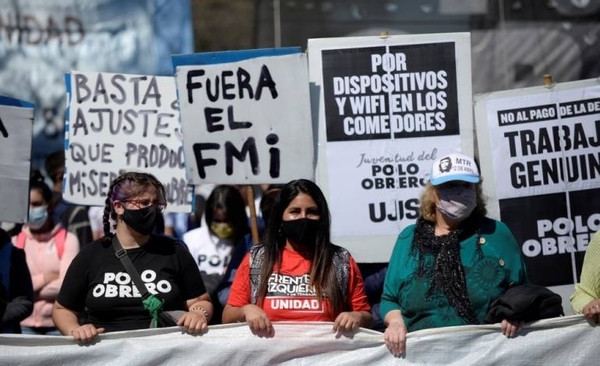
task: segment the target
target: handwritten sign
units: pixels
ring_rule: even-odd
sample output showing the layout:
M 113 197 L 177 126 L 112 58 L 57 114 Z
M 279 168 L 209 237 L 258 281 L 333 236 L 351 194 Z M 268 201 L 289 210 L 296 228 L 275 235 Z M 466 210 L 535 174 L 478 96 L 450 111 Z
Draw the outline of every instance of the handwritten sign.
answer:
M 592 235 L 600 229 L 600 87 L 595 79 L 556 85 L 552 88 L 539 87 L 492 93 L 477 98 L 476 115 L 482 163 L 490 191 L 490 198 L 497 201 L 499 216 L 511 229 L 520 243 L 532 282 L 546 286 L 567 285 L 578 281 L 583 257 Z
M 21 101 L 10 97 L 0 96 L 0 200 L 0 221 L 19 223 L 27 222 L 29 203 L 29 186 L 34 107 L 32 103 Z
M 180 101 L 182 128 L 188 178 L 195 184 L 209 183 L 232 184 L 286 183 L 292 179 L 303 178 L 314 179 L 313 142 L 306 55 L 298 52 L 282 55 L 254 57 L 261 52 L 241 51 L 236 54 L 237 61 L 231 61 L 231 53 L 198 54 L 174 57 L 178 93 Z M 205 64 L 205 59 L 212 59 L 211 64 Z
M 153 174 L 163 183 L 167 192 L 167 210 L 174 212 L 190 212 L 193 193 L 193 188 L 189 186 L 185 176 L 185 165 L 174 79 L 170 77 L 86 72 L 73 72 L 66 77 L 69 98 L 66 145 L 66 171 L 63 193 L 66 200 L 83 205 L 104 205 L 110 183 L 121 171 L 141 171 Z
M 322 39 L 309 39 L 310 81 L 320 89 L 321 100 L 313 105 L 315 114 L 319 116 L 320 134 L 318 175 L 320 187 L 326 189 L 332 213 L 332 234 L 337 242 L 352 250 L 360 262 L 388 262 L 397 234 L 406 226 L 413 223 L 419 214 L 419 196 L 428 181 L 432 161 L 449 151 L 462 151 L 468 154 L 473 152 L 471 104 L 470 42 L 468 34 L 431 35 L 395 36 L 384 39 L 373 37 Z

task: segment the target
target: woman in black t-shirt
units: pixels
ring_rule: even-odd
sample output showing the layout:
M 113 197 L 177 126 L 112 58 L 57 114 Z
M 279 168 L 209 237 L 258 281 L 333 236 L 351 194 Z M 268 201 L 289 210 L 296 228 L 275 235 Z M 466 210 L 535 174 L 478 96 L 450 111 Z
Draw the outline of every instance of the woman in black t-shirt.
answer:
M 118 176 L 112 183 L 108 192 L 103 220 L 105 236 L 82 249 L 69 267 L 53 311 L 53 320 L 63 335 L 73 335 L 75 340 L 85 343 L 91 341 L 100 333 L 114 331 L 148 328 L 152 318 L 142 303 L 142 297 L 113 249 L 109 218 L 115 221 L 115 235 L 136 269 L 149 292 L 162 302 L 162 310 L 181 310 L 185 312 L 176 325 L 183 326 L 190 333 L 204 332 L 214 311 L 196 263 L 183 244 L 167 237 L 154 234 L 157 219 L 166 206 L 164 186 L 154 176 L 145 173 L 129 172 Z M 85 309 L 87 318 L 81 325 L 78 320 Z

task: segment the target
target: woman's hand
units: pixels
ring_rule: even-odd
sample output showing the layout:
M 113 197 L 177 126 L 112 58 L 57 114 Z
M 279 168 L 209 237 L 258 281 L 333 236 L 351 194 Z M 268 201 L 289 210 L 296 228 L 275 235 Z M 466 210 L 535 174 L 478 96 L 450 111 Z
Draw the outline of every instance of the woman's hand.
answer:
M 590 321 L 595 324 L 596 324 L 600 321 L 600 299 L 595 299 L 583 307 L 582 312 L 585 317 Z
M 43 274 L 44 284 L 47 284 L 59 278 L 59 273 L 57 272 L 48 272 Z
M 515 337 L 519 331 L 523 328 L 524 322 L 525 321 L 512 320 L 504 319 L 501 324 L 501 328 L 502 334 L 509 338 Z
M 385 343 L 390 352 L 396 357 L 399 357 L 405 353 L 406 349 L 406 341 L 407 329 L 402 319 L 395 319 L 397 320 L 390 321 L 384 333 L 384 337 Z
M 188 311 L 182 315 L 180 319 L 178 320 L 177 325 L 185 328 L 187 333 L 193 334 L 197 334 L 205 332 L 208 328 L 208 321 L 204 313 L 199 311 Z
M 334 332 L 343 331 L 354 331 L 359 328 L 361 324 L 362 316 L 359 312 L 341 312 L 336 318 L 334 322 L 333 329 Z
M 100 334 L 105 332 L 105 328 L 97 328 L 91 324 L 78 325 L 79 314 L 67 308 L 66 308 L 57 301 L 55 301 L 53 306 L 52 315 L 52 320 L 61 333 L 66 336 L 71 335 L 78 343 L 88 343 L 92 341 Z
M 75 328 L 70 331 L 70 333 L 77 342 L 82 343 L 88 343 L 92 341 L 100 334 L 105 332 L 105 328 L 97 328 L 91 324 L 85 324 Z
M 253 334 L 254 334 L 260 337 L 272 337 L 274 334 L 274 330 L 270 321 L 266 313 L 262 309 L 257 306 L 252 304 L 249 304 L 242 307 L 244 316 Z

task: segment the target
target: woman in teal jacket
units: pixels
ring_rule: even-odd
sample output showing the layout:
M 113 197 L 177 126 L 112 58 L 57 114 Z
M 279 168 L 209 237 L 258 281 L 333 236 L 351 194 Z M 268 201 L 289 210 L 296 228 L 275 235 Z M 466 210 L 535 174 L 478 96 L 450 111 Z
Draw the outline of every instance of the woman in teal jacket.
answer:
M 475 161 L 469 157 L 455 152 L 439 159 L 433 164 L 430 181 L 421 197 L 421 214 L 416 223 L 403 230 L 398 237 L 388 268 L 380 308 L 387 327 L 384 334 L 386 345 L 395 356 L 405 353 L 406 332 L 429 328 L 482 323 L 492 301 L 502 295 L 508 288 L 528 282 L 526 270 L 519 246 L 506 224 L 486 217 L 486 207 L 482 198 L 481 179 Z M 506 319 L 501 326 L 503 334 L 509 337 L 514 336 L 522 326 L 522 322 Z

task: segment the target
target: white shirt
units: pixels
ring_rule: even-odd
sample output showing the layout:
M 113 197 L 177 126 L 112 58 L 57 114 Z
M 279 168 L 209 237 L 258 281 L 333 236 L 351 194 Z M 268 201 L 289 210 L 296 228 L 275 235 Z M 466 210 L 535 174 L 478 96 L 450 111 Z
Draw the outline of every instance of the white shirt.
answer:
M 183 240 L 193 257 L 196 261 L 200 270 L 210 274 L 224 274 L 230 261 L 235 243 L 228 239 L 221 239 L 216 236 L 211 234 L 208 229 L 208 225 L 203 219 L 200 227 L 187 232 L 183 236 Z

